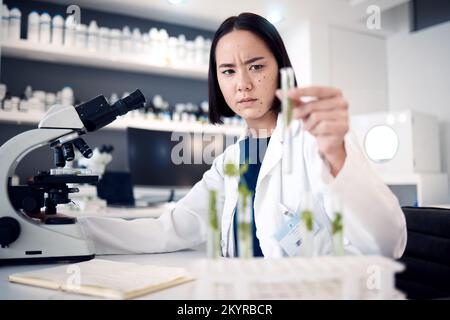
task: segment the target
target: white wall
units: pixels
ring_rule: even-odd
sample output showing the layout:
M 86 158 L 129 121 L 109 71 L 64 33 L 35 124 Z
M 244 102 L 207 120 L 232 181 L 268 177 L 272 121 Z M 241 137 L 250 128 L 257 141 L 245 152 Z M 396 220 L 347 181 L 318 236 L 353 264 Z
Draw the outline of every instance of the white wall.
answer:
M 351 115 L 380 111 L 410 109 L 436 116 L 440 121 L 440 136 L 442 172 L 450 172 L 450 22 L 432 27 L 415 33 L 410 32 L 410 21 L 409 4 L 405 4 L 382 13 L 382 28 L 389 37 L 383 38 L 371 34 L 313 22 L 303 22 L 280 31 L 290 54 L 296 73 L 302 75 L 301 79 L 310 79 L 306 84 L 331 85 L 342 89 L 350 104 Z M 301 81 L 301 85 L 306 83 Z
M 387 77 L 386 40 L 372 35 L 314 22 L 299 22 L 298 24 L 287 29 L 280 30 L 297 75 L 299 75 L 300 85 L 313 84 L 317 85 L 334 86 L 340 88 L 349 102 L 351 114 L 358 114 L 386 110 L 388 109 Z
M 387 75 L 386 44 L 386 40 L 372 35 L 347 30 L 336 27 L 332 27 L 330 31 L 331 69 L 330 74 L 331 85 L 342 89 L 347 99 L 350 103 L 350 108 L 351 114 L 357 114 L 388 110 Z
M 287 50 L 296 75 L 297 81 L 300 86 L 307 85 L 312 83 L 311 79 L 312 71 L 310 43 L 310 27 L 309 22 L 306 21 L 300 22 L 294 26 L 280 30 L 280 33 Z
M 394 110 L 406 108 L 410 108 L 438 115 L 441 119 L 450 120 L 450 22 L 414 33 L 400 33 L 389 38 L 387 47 L 389 70 L 388 74 L 389 86 L 389 107 Z
M 450 164 L 450 34 L 450 22 L 438 25 L 413 33 L 409 31 L 409 23 L 408 6 L 404 5 L 396 9 L 396 18 L 399 32 L 387 39 L 388 78 L 389 90 L 389 110 L 411 109 L 436 116 L 440 120 L 441 153 L 442 172 L 449 172 Z

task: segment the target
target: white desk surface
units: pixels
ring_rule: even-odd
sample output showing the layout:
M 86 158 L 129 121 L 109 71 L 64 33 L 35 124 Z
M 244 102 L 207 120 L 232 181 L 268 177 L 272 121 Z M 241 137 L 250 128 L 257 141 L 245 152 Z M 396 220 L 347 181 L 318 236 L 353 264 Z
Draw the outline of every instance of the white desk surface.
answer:
M 133 208 L 121 207 L 107 207 L 94 209 L 90 209 L 83 211 L 70 210 L 64 209 L 60 209 L 59 212 L 70 216 L 77 217 L 100 217 L 119 218 L 128 219 L 151 218 L 157 218 L 165 212 L 169 211 L 172 204 L 165 203 L 160 205 L 152 207 L 137 207 Z
M 0 266 L 0 300 L 68 300 L 99 299 L 85 295 L 81 295 L 66 293 L 58 291 L 23 285 L 9 282 L 8 277 L 10 274 L 29 271 L 56 266 L 58 264 L 39 264 L 35 265 Z M 203 249 L 199 248 L 194 250 L 188 250 L 171 253 L 132 255 L 114 255 L 96 256 L 98 258 L 107 260 L 133 262 L 141 264 L 147 264 L 178 267 L 183 267 L 192 272 L 192 263 L 197 259 L 205 258 L 206 254 Z M 136 298 L 139 299 L 146 299 L 175 300 L 192 299 L 194 281 L 179 285 Z

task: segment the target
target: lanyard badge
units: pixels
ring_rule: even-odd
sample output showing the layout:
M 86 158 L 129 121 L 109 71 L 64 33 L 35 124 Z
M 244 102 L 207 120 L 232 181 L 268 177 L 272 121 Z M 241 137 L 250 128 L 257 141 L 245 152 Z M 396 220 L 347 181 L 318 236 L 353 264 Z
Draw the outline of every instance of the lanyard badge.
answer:
M 313 231 L 308 231 L 305 224 L 301 221 L 299 213 L 293 213 L 283 209 L 283 213 L 289 217 L 289 220 L 276 232 L 275 237 L 279 244 L 288 256 L 292 257 L 297 256 L 302 256 L 306 255 L 306 251 L 310 251 L 309 245 L 310 244 L 306 242 L 312 242 L 314 235 L 321 229 L 314 219 L 313 222 Z M 312 255 L 312 252 L 307 252 L 307 255 Z

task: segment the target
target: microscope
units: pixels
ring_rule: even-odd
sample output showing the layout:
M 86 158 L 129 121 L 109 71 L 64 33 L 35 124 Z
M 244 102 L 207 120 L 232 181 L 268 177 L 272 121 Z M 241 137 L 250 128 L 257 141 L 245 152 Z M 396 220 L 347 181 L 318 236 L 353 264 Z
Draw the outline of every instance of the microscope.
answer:
M 57 205 L 70 203 L 69 194 L 80 191 L 67 184 L 96 184 L 99 176 L 86 174 L 68 173 L 61 169 L 53 169 L 49 171 L 40 171 L 25 185 L 12 185 L 12 177 L 19 162 L 30 152 L 39 147 L 47 145 L 54 151 L 54 163 L 57 168 L 64 168 L 66 161 L 74 160 L 74 148 L 78 149 L 84 157 L 89 158 L 94 154 L 91 149 L 80 136 L 86 133 L 95 131 L 111 123 L 119 116 L 125 115 L 129 111 L 143 107 L 146 97 L 138 90 L 110 105 L 103 95 L 76 106 L 66 106 L 56 105 L 50 108 L 36 129 L 24 132 L 12 138 L 0 147 L 0 159 L 2 163 L 0 171 L 0 264 L 63 261 L 83 261 L 92 259 L 95 255 L 92 245 L 76 218 L 57 213 Z

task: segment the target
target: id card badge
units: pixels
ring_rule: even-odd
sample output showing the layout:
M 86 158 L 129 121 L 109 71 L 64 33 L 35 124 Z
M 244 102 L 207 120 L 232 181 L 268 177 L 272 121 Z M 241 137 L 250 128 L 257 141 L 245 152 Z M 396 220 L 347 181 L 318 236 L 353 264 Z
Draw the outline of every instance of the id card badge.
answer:
M 291 257 L 300 256 L 301 247 L 303 238 L 307 231 L 303 223 L 301 223 L 299 214 L 286 211 L 283 213 L 290 217 L 288 221 L 276 232 L 275 237 L 278 242 L 287 255 Z M 313 231 L 315 235 L 318 232 L 320 228 L 316 221 L 313 221 Z

